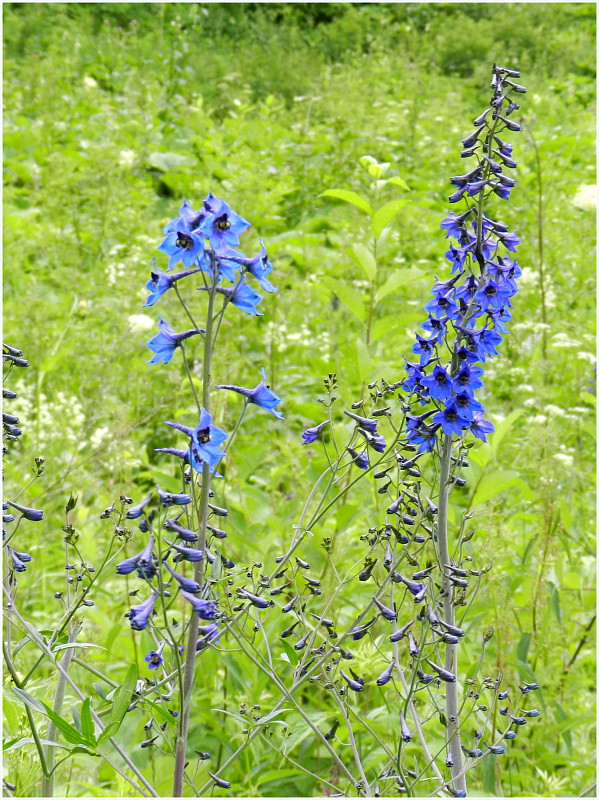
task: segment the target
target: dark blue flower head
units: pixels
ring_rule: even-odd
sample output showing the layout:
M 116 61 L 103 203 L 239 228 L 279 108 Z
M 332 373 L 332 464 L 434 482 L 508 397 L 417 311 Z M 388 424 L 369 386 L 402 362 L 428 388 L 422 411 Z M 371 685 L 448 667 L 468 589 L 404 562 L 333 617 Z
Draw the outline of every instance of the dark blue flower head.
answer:
M 163 664 L 164 660 L 162 654 L 164 647 L 164 641 L 158 648 L 157 650 L 151 650 L 150 653 L 144 656 L 144 660 L 147 662 L 149 669 L 157 670 Z
M 174 571 L 170 566 L 167 561 L 163 561 L 163 564 L 172 576 L 179 584 L 184 591 L 189 593 L 196 594 L 200 592 L 201 588 L 200 584 L 192 578 L 188 578 Z
M 185 453 L 185 460 L 192 465 L 195 470 L 199 472 L 203 471 L 203 462 L 208 463 L 212 470 L 226 454 L 218 448 L 227 439 L 227 433 L 212 423 L 212 417 L 206 410 L 202 409 L 198 426 L 196 429 L 178 423 L 166 422 L 166 424 L 182 432 L 190 438 L 190 446 L 188 451 L 176 451 L 172 448 L 157 448 L 161 452 L 171 452 L 182 457 Z
M 368 455 L 366 451 L 359 453 L 351 448 L 347 448 L 347 451 L 350 455 L 355 464 L 361 469 L 368 469 L 369 465 L 369 459 Z
M 223 200 L 214 196 L 211 191 L 204 201 L 204 211 L 205 215 L 199 226 L 200 232 L 209 240 L 212 247 L 216 252 L 227 247 L 236 247 L 239 243 L 239 235 L 251 225 L 238 214 Z
M 201 234 L 195 230 L 191 230 L 183 220 L 179 218 L 177 226 L 168 232 L 165 238 L 158 248 L 162 252 L 169 256 L 168 270 L 170 271 L 177 263 L 182 262 L 187 269 L 192 268 L 204 251 L 204 243 Z
M 117 574 L 122 575 L 131 574 L 134 570 L 139 568 L 143 570 L 150 569 L 154 574 L 152 552 L 154 544 L 154 536 L 151 535 L 148 544 L 139 554 L 128 558 L 119 563 L 116 568 Z M 152 575 L 146 577 L 154 577 Z
M 153 492 L 150 492 L 145 499 L 138 504 L 130 507 L 127 511 L 126 516 L 127 519 L 132 520 L 137 519 L 142 516 L 146 507 L 151 501 L 153 496 Z
M 234 288 L 217 287 L 216 291 L 226 297 L 230 302 L 241 310 L 250 315 L 261 316 L 262 314 L 257 311 L 257 305 L 261 302 L 262 298 L 256 291 L 246 284 L 244 276 L 242 276 Z M 205 287 L 199 287 L 199 290 L 206 291 Z
M 173 330 L 163 318 L 159 317 L 158 325 L 159 333 L 149 340 L 147 345 L 155 354 L 147 363 L 154 364 L 160 362 L 169 363 L 177 346 L 183 341 L 193 336 L 205 332 L 193 329 L 182 332 L 177 332 Z
M 146 307 L 151 307 L 171 288 L 174 283 L 188 276 L 201 271 L 201 268 L 194 269 L 178 272 L 171 275 L 157 271 L 152 271 L 151 276 L 146 285 L 149 295 L 144 305 Z
M 172 505 L 186 505 L 192 502 L 189 494 L 185 493 L 173 493 L 162 490 L 158 485 L 156 489 L 162 504 L 165 508 Z
M 242 395 L 247 398 L 247 402 L 255 404 L 263 408 L 271 413 L 279 419 L 285 419 L 281 413 L 274 408 L 281 402 L 281 398 L 272 392 L 266 382 L 266 373 L 264 368 L 261 369 L 263 379 L 255 388 L 250 389 L 233 385 L 216 385 L 215 388 L 233 391 Z

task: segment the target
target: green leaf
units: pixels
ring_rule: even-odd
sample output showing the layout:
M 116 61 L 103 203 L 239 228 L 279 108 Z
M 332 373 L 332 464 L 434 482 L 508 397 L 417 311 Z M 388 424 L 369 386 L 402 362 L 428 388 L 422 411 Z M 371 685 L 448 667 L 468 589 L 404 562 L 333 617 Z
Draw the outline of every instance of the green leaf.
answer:
M 357 368 L 359 380 L 363 383 L 367 381 L 371 372 L 372 360 L 367 346 L 364 340 L 358 338 L 356 341 L 356 350 Z
M 43 714 L 47 714 L 44 705 L 38 700 L 24 690 L 13 686 L 11 688 L 13 692 L 21 701 L 25 705 Z
M 362 295 L 357 289 L 332 278 L 324 276 L 321 280 L 321 284 L 335 294 L 352 313 L 358 318 L 360 322 L 364 322 L 366 315 L 366 311 Z
M 280 714 L 294 710 L 290 708 L 280 708 L 282 709 L 277 709 L 262 717 L 258 720 L 257 724 L 262 724 L 266 723 L 270 721 Z M 283 642 L 286 640 L 282 640 Z
M 52 652 L 55 653 L 59 651 L 71 648 L 96 648 L 106 650 L 106 648 L 102 646 L 92 643 L 78 643 L 75 642 L 71 643 L 67 643 L 58 645 L 53 648 Z
M 559 595 L 559 591 L 556 585 L 551 581 L 547 581 L 546 583 L 549 591 L 549 595 L 552 607 L 557 620 L 561 626 L 562 621 L 560 603 Z
M 520 480 L 519 473 L 513 470 L 498 470 L 484 476 L 476 488 L 472 497 L 472 505 L 476 505 L 481 504 L 505 490 L 516 484 Z
M 359 208 L 367 214 L 372 216 L 373 212 L 369 202 L 354 191 L 341 189 L 330 189 L 332 190 L 327 190 L 320 195 L 322 197 L 331 197 L 342 200 Z
M 131 664 L 124 681 L 120 688 L 116 692 L 114 696 L 112 712 L 108 724 L 118 723 L 117 731 L 131 702 L 132 695 L 136 687 L 138 676 L 138 669 L 136 664 Z
M 74 726 L 69 723 L 58 714 L 53 711 L 48 705 L 44 703 L 47 715 L 54 724 L 58 730 L 60 730 L 67 742 L 74 744 L 81 744 L 94 747 L 96 742 L 92 742 L 80 733 Z
M 108 724 L 100 734 L 96 741 L 98 746 L 111 737 L 119 730 L 121 723 L 116 721 Z
M 383 230 L 398 213 L 407 202 L 404 198 L 399 200 L 394 200 L 387 203 L 377 210 L 373 216 L 371 222 L 371 229 L 372 235 L 376 238 L 378 238 Z
M 282 639 L 281 643 L 292 665 L 295 666 L 299 663 L 299 655 L 286 639 Z
M 526 665 L 529 650 L 532 639 L 532 634 L 528 633 L 523 633 L 518 644 L 517 649 L 517 657 L 518 661 L 525 665 Z
M 157 716 L 161 717 L 163 721 L 167 722 L 168 724 L 172 726 L 176 725 L 176 720 L 168 711 L 160 705 L 144 697 L 144 704 L 148 705 Z
M 417 269 L 404 269 L 394 271 L 376 293 L 375 299 L 377 304 L 381 302 L 385 297 L 393 292 L 398 288 L 403 285 L 419 278 L 424 273 Z
M 409 191 L 409 187 L 406 183 L 400 176 L 395 176 L 387 180 L 387 183 L 394 185 L 402 189 Z
M 149 155 L 148 162 L 150 166 L 163 172 L 167 172 L 192 163 L 191 159 L 187 156 L 176 153 L 165 152 L 165 153 L 156 152 Z
M 8 752 L 12 750 L 17 749 L 27 744 L 34 743 L 35 739 L 32 737 L 22 737 L 24 738 L 15 739 L 8 741 L 3 744 L 3 752 Z M 64 749 L 69 749 L 66 745 L 46 739 L 40 739 L 41 744 L 48 746 L 57 747 Z
M 356 243 L 358 244 L 353 244 L 350 253 L 355 263 L 362 268 L 368 280 L 372 281 L 375 279 L 377 272 L 377 265 L 373 254 L 364 244 Z
M 485 758 L 482 765 L 483 781 L 484 790 L 491 796 L 495 796 L 496 784 L 496 778 L 495 774 L 496 770 L 496 758 L 492 755 Z
M 89 741 L 95 743 L 95 728 L 91 712 L 91 698 L 87 697 L 83 702 L 81 710 L 81 727 L 83 736 Z

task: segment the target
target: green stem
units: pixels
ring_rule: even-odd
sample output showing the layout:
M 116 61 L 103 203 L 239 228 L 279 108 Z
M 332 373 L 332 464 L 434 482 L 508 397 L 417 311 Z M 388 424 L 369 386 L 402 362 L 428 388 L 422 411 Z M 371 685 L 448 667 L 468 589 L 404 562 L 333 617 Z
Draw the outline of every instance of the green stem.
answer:
M 453 602 L 453 587 L 446 568 L 442 565 L 451 563 L 449 550 L 447 517 L 449 494 L 449 479 L 451 455 L 452 436 L 447 434 L 444 438 L 440 469 L 437 530 L 439 552 L 443 576 L 442 589 L 445 622 L 450 625 L 455 625 L 455 618 Z M 459 711 L 456 645 L 446 644 L 446 653 L 445 668 L 456 676 L 455 682 L 446 684 L 447 714 L 447 731 L 453 763 L 452 772 L 454 779 L 454 790 L 466 792 L 466 782 L 464 774 L 459 726 Z
M 189 626 L 180 713 L 181 724 L 176 746 L 173 793 L 173 797 L 181 797 L 183 793 L 184 774 L 191 699 L 194 681 L 194 669 L 199 623 L 199 617 L 193 612 Z M 203 408 L 209 413 L 210 407 L 211 365 L 215 335 L 213 338 L 214 307 L 217 284 L 214 270 L 209 296 L 204 344 L 202 399 Z M 205 461 L 203 466 L 199 516 L 200 527 L 198 548 L 205 553 L 208 512 L 208 504 L 211 478 L 209 465 Z M 204 578 L 204 558 L 195 564 L 194 578 L 198 583 L 203 584 Z

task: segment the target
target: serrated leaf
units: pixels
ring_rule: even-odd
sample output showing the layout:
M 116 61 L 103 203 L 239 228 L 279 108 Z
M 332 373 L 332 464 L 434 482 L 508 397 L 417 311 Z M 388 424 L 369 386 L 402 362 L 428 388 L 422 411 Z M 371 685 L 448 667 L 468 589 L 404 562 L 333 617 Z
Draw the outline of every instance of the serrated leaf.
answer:
M 401 209 L 407 202 L 405 199 L 389 201 L 375 212 L 371 220 L 371 230 L 372 234 L 375 238 L 379 237 L 383 229 L 391 222 Z
M 360 243 L 352 244 L 352 247 L 350 253 L 356 264 L 361 267 L 367 278 L 371 281 L 375 279 L 377 272 L 377 265 L 373 253 L 364 245 Z
M 373 212 L 369 202 L 354 191 L 341 189 L 330 189 L 332 190 L 327 190 L 320 195 L 322 197 L 331 197 L 342 200 L 359 208 L 367 214 L 371 216 Z
M 24 690 L 13 686 L 11 688 L 13 692 L 21 702 L 32 709 L 37 711 L 45 715 L 46 714 L 46 710 L 44 706 L 41 702 Z
M 421 270 L 415 269 L 404 269 L 394 271 L 376 293 L 375 299 L 377 304 L 383 300 L 387 296 L 403 285 L 417 279 L 423 274 Z

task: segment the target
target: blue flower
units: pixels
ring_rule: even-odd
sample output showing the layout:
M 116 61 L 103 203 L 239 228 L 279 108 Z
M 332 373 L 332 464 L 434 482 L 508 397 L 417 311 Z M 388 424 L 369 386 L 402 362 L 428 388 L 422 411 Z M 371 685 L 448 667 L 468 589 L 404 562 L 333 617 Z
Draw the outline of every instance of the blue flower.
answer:
M 165 539 L 166 543 L 176 551 L 178 555 L 175 557 L 174 562 L 182 559 L 191 562 L 198 562 L 203 560 L 204 556 L 203 552 L 196 548 L 188 548 L 180 546 Z M 194 535 L 196 541 L 198 537 Z
M 281 402 L 281 398 L 272 392 L 266 382 L 266 373 L 264 368 L 261 369 L 263 379 L 254 389 L 250 389 L 233 385 L 216 385 L 215 388 L 230 390 L 240 394 L 247 398 L 247 402 L 255 404 L 263 408 L 271 413 L 279 419 L 284 419 L 283 415 L 278 411 L 274 410 L 277 405 Z
M 205 216 L 198 227 L 200 231 L 210 242 L 213 249 L 217 251 L 229 246 L 236 247 L 239 243 L 239 235 L 251 225 L 251 224 L 234 211 L 230 207 L 225 201 L 215 196 L 211 191 L 204 201 Z
M 218 622 L 214 622 L 207 625 L 201 625 L 198 627 L 198 631 L 201 635 L 196 644 L 196 652 L 203 650 L 206 647 L 213 641 L 218 641 L 219 637 Z
M 452 380 L 447 373 L 445 369 L 437 365 L 434 369 L 432 375 L 421 378 L 421 383 L 429 392 L 431 397 L 442 400 L 446 400 L 452 393 Z
M 130 609 L 131 610 L 124 615 L 130 619 L 131 628 L 134 630 L 139 631 L 145 630 L 152 614 L 159 592 L 153 592 L 147 600 L 137 606 Z
M 329 420 L 324 421 L 316 426 L 305 429 L 302 434 L 302 445 L 310 444 L 317 440 L 322 434 L 324 427 L 329 424 Z
M 494 427 L 492 423 L 484 419 L 484 411 L 479 411 L 474 414 L 473 419 L 470 424 L 470 429 L 474 436 L 485 442 L 487 442 L 486 435 L 494 432 Z
M 267 277 L 273 271 L 273 266 L 268 257 L 267 252 L 262 239 L 260 239 L 261 249 L 260 253 L 256 255 L 253 259 L 248 260 L 245 264 L 246 269 L 251 275 L 257 279 L 262 289 L 268 293 L 272 293 L 278 291 L 270 282 Z
M 257 310 L 257 305 L 261 302 L 262 298 L 256 291 L 246 284 L 244 276 L 242 276 L 234 288 L 217 287 L 216 291 L 226 297 L 230 302 L 241 310 L 250 315 L 262 316 Z M 204 286 L 198 289 L 204 291 Z
M 175 230 L 183 224 L 189 231 L 196 231 L 201 222 L 205 217 L 207 213 L 204 209 L 196 213 L 187 200 L 184 200 L 179 212 L 180 216 L 168 223 L 164 230 L 165 235 Z
M 183 341 L 197 334 L 203 332 L 195 329 L 188 330 L 183 332 L 175 332 L 163 318 L 159 317 L 158 325 L 159 331 L 146 345 L 156 354 L 147 362 L 153 364 L 161 362 L 169 363 L 177 346 Z
M 434 416 L 432 421 L 441 425 L 444 434 L 449 435 L 454 433 L 460 436 L 463 428 L 469 421 L 461 417 L 453 400 L 441 411 Z
M 165 273 L 152 271 L 151 276 L 146 285 L 149 295 L 143 307 L 149 307 L 154 305 L 160 297 L 162 297 L 172 286 L 176 281 L 201 271 L 201 267 L 196 269 L 188 270 L 168 275 Z
M 164 646 L 164 642 L 159 646 L 158 650 L 151 650 L 150 653 L 143 657 L 146 662 L 147 662 L 149 669 L 153 669 L 157 670 L 164 662 L 163 658 L 162 653 Z
M 181 261 L 187 269 L 193 267 L 197 260 L 204 250 L 204 243 L 202 237 L 199 232 L 190 230 L 183 220 L 180 219 L 176 228 L 171 230 L 157 249 L 169 256 L 168 270 L 172 270 L 175 265 Z
M 147 546 L 137 555 L 125 559 L 117 565 L 116 570 L 117 574 L 122 575 L 130 574 L 136 569 L 140 568 L 144 569 L 153 566 L 152 556 L 152 552 L 154 544 L 154 536 L 151 536 Z
M 218 448 L 223 443 L 227 437 L 226 432 L 212 424 L 212 417 L 206 410 L 202 409 L 198 426 L 194 428 L 173 422 L 164 423 L 182 432 L 190 438 L 190 449 L 186 453 L 188 461 L 198 473 L 203 470 L 203 462 L 207 463 L 212 469 L 226 454 Z M 167 449 L 162 447 L 161 452 Z

